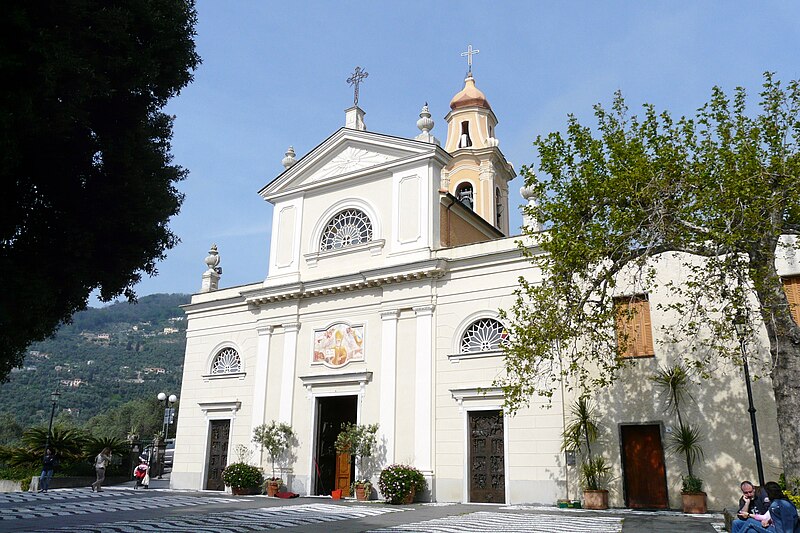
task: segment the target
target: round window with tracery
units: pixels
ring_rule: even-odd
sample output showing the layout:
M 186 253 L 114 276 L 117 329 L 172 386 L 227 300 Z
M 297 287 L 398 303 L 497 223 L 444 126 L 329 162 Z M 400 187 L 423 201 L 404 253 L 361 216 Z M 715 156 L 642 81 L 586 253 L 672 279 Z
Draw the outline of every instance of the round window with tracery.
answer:
M 241 371 L 241 360 L 239 355 L 235 349 L 231 348 L 223 348 L 215 357 L 211 366 L 211 374 L 222 374 L 237 373 Z
M 320 250 L 323 251 L 335 250 L 368 242 L 372 240 L 372 235 L 373 231 L 371 221 L 365 213 L 356 209 L 346 209 L 333 217 L 323 230 L 320 245 Z
M 499 350 L 504 345 L 508 342 L 508 333 L 502 323 L 494 319 L 480 319 L 470 325 L 465 332 L 461 340 L 461 353 L 475 353 Z

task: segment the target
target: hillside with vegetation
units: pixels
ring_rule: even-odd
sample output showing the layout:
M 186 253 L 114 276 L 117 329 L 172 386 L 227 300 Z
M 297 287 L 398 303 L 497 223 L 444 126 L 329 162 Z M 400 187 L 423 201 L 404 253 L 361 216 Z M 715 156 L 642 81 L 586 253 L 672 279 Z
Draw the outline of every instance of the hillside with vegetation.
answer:
M 8 382 L 0 384 L 0 420 L 5 428 L 47 425 L 52 405 L 51 394 L 56 387 L 61 392 L 56 411 L 56 423 L 69 426 L 96 425 L 97 420 L 118 412 L 123 405 L 135 401 L 150 405 L 158 414 L 158 404 L 155 399 L 159 392 L 180 395 L 185 345 L 186 321 L 180 305 L 188 303 L 191 296 L 182 294 L 157 294 L 140 298 L 137 304 L 120 302 L 101 309 L 90 308 L 75 315 L 72 323 L 62 326 L 54 337 L 30 346 L 22 367 L 11 372 Z M 136 424 L 135 420 L 120 420 L 119 424 L 133 428 Z M 89 423 L 97 414 L 102 416 Z

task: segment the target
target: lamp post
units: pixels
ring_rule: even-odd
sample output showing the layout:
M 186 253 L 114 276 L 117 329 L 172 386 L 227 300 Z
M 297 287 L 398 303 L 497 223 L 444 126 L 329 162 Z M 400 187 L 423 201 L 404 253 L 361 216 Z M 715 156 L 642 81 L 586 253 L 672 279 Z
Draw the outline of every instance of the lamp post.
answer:
M 60 396 L 61 394 L 58 390 L 58 385 L 55 390 L 51 394 L 52 407 L 49 422 L 48 430 L 46 438 L 45 451 L 45 455 L 47 452 L 47 450 L 50 446 L 50 442 L 52 431 L 53 422 L 55 410 Z
M 172 407 L 177 400 L 177 396 L 173 394 L 168 395 L 161 391 L 157 396 L 158 401 L 164 406 L 164 416 L 163 423 L 164 427 L 163 432 L 163 442 L 164 452 L 166 451 L 166 443 L 168 436 L 169 426 L 172 422 L 174 415 L 174 408 Z M 159 453 L 157 455 L 159 464 L 158 473 L 159 471 L 158 479 L 162 477 L 164 469 L 164 453 Z
M 760 486 L 764 487 L 764 478 L 761 454 L 758 433 L 756 417 L 756 410 L 753 403 L 753 399 L 746 347 L 747 319 L 743 312 L 738 312 L 734 319 L 734 325 L 739 342 L 742 357 L 746 388 L 748 399 L 750 418 L 753 440 L 756 462 L 758 477 Z

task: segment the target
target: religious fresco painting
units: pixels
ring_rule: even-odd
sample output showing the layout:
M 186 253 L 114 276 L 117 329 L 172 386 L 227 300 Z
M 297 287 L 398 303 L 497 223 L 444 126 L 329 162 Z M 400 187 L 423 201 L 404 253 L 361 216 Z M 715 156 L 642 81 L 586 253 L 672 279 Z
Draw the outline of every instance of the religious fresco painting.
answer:
M 352 326 L 345 323 L 336 323 L 323 330 L 314 330 L 314 347 L 313 362 L 336 368 L 341 367 L 352 361 L 364 361 L 363 349 L 364 325 Z

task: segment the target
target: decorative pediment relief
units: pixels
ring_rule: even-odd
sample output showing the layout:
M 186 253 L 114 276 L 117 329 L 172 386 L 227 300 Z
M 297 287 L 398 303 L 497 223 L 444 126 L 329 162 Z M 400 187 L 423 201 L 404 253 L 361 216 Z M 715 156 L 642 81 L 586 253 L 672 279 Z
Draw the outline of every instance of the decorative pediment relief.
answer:
M 319 169 L 303 180 L 304 184 L 316 182 L 331 177 L 341 175 L 386 163 L 398 159 L 398 157 L 354 146 L 348 146 L 338 154 L 332 158 Z

